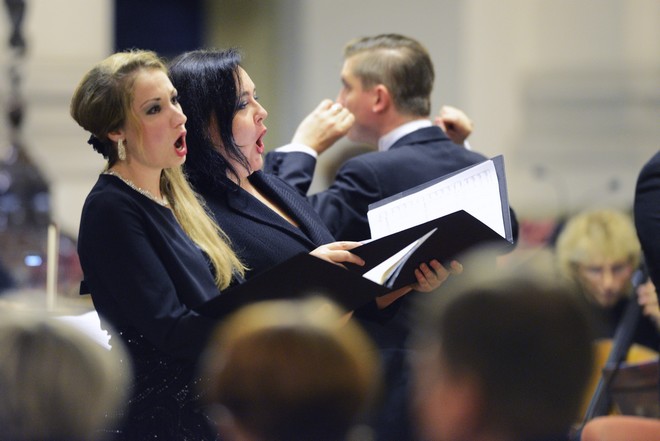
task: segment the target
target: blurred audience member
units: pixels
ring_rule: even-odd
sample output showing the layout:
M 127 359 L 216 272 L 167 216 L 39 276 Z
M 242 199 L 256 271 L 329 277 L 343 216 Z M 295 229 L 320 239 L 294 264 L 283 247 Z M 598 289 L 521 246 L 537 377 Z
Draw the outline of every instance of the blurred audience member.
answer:
M 660 440 L 660 420 L 635 416 L 631 416 L 611 415 L 613 416 L 602 416 L 589 421 L 584 428 L 580 440 L 583 441 L 655 441 Z
M 426 441 L 475 441 L 566 440 L 571 426 L 576 419 L 592 365 L 591 334 L 588 320 L 578 301 L 565 289 L 565 285 L 554 284 L 544 277 L 533 278 L 531 271 L 518 268 L 517 273 L 490 275 L 486 270 L 478 276 L 457 278 L 445 285 L 434 308 L 424 308 L 414 340 L 415 410 L 422 439 Z M 478 263 L 466 261 L 472 268 Z
M 658 351 L 660 343 L 660 310 L 654 284 L 650 280 L 640 284 L 633 293 L 632 279 L 636 269 L 640 266 L 641 250 L 633 222 L 627 214 L 616 210 L 603 209 L 582 212 L 569 219 L 557 238 L 556 249 L 556 258 L 560 273 L 577 285 L 582 299 L 589 309 L 597 338 L 612 338 L 626 308 L 628 300 L 635 297 L 642 307 L 643 315 L 638 324 L 633 341 Z
M 221 439 L 229 441 L 337 441 L 359 439 L 355 436 L 377 390 L 380 376 L 376 353 L 365 333 L 352 321 L 347 321 L 340 309 L 320 298 L 298 301 L 275 301 L 258 303 L 245 307 L 222 324 L 211 338 L 202 362 L 203 376 L 209 378 L 208 397 L 216 409 Z
M 124 350 L 121 344 L 109 351 L 83 331 L 63 321 L 43 315 L 28 307 L 23 309 L 4 303 L 0 309 L 0 398 L 0 441 L 90 441 L 111 439 L 109 435 L 119 421 L 112 418 L 125 397 L 130 369 L 119 361 Z

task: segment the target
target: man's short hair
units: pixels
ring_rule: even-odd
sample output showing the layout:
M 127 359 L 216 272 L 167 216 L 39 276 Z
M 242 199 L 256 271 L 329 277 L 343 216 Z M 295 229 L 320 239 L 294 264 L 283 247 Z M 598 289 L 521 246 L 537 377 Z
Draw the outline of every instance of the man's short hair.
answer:
M 430 100 L 434 79 L 434 68 L 429 54 L 425 47 L 417 41 L 411 38 L 396 34 L 383 34 L 375 36 L 359 38 L 351 41 L 344 47 L 344 55 L 346 59 L 355 57 L 354 71 L 352 73 L 360 79 L 364 88 L 371 88 L 379 84 L 386 86 L 392 97 L 394 104 L 400 113 L 418 116 L 430 116 L 431 106 Z
M 426 353 L 438 351 L 448 370 L 457 375 L 471 375 L 479 379 L 485 409 L 489 409 L 482 422 L 492 430 L 502 430 L 526 439 L 566 431 L 578 418 L 588 381 L 592 374 L 593 352 L 591 343 L 593 335 L 587 312 L 577 300 L 567 284 L 558 283 L 551 276 L 526 267 L 494 270 L 485 265 L 492 260 L 467 259 L 464 264 L 470 271 L 445 284 L 434 299 L 435 303 L 420 309 L 420 324 L 416 338 L 416 347 Z

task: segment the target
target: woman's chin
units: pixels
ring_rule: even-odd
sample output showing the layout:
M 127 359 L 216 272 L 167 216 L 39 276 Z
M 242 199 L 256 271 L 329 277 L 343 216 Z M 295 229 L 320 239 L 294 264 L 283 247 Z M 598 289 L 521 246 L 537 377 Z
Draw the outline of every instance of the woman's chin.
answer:
M 263 157 L 260 156 L 258 160 L 254 161 L 253 160 L 251 164 L 250 165 L 253 173 L 254 172 L 262 170 L 264 164 Z

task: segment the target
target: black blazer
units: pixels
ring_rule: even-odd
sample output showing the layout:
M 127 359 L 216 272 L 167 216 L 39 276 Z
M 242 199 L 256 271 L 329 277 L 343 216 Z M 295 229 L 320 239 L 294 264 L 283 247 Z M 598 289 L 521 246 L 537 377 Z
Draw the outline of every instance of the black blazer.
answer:
M 660 286 L 660 150 L 642 168 L 637 181 L 634 202 L 634 216 L 635 224 L 651 280 L 656 286 Z
M 325 190 L 307 197 L 337 240 L 363 240 L 370 237 L 367 215 L 369 204 L 373 203 L 444 175 L 483 161 L 488 158 L 480 154 L 453 143 L 439 127 L 433 126 L 417 130 L 401 138 L 387 152 L 372 152 L 356 156 L 345 162 L 339 170 L 332 184 Z M 305 195 L 311 183 L 316 161 L 312 156 L 304 153 L 283 153 L 274 151 L 266 156 L 265 170 L 280 177 Z M 512 219 L 514 227 L 514 238 L 517 234 L 517 223 Z
M 256 171 L 249 178 L 250 182 L 290 216 L 294 219 L 298 227 L 293 225 L 237 185 L 226 179 L 196 185 L 196 189 L 201 195 L 222 229 L 227 234 L 235 251 L 249 270 L 246 276 L 248 278 L 302 252 L 309 252 L 321 245 L 335 240 L 313 208 L 299 193 L 279 178 Z

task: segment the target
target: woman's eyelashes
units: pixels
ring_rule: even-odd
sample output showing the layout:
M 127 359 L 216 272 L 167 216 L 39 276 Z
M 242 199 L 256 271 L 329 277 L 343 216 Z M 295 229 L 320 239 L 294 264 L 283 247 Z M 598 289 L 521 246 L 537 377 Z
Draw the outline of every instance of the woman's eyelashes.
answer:
M 146 113 L 149 115 L 151 115 L 159 113 L 161 111 L 161 107 L 160 104 L 157 104 L 153 105 L 148 108 Z
M 149 115 L 155 114 L 159 113 L 162 109 L 162 107 L 159 103 L 155 103 L 147 109 L 146 113 Z M 172 105 L 177 106 L 181 105 L 180 104 L 180 96 L 177 94 L 170 96 L 170 101 Z
M 245 99 L 241 99 L 243 100 L 239 101 L 238 108 L 241 110 L 247 108 L 249 104 L 249 101 Z M 255 93 L 252 98 L 255 102 L 258 102 L 259 100 L 259 96 Z M 247 96 L 247 94 L 243 94 L 243 96 Z

